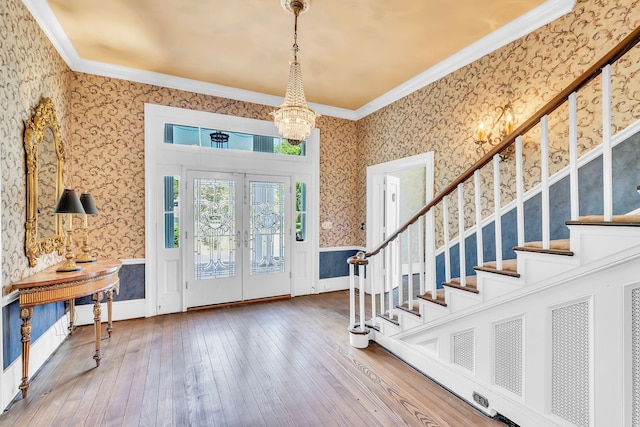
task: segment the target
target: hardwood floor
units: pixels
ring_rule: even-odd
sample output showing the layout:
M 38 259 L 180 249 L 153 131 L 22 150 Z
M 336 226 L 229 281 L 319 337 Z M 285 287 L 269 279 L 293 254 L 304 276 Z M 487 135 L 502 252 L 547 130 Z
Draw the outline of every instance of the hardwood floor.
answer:
M 93 359 L 93 327 L 80 327 L 51 358 L 32 381 L 28 398 L 15 401 L 0 418 L 1 426 L 374 426 L 505 426 L 480 413 L 374 343 L 366 349 L 351 348 L 348 335 L 348 297 L 345 291 L 269 302 L 213 309 L 116 322 L 113 337 L 102 341 L 104 355 L 100 367 L 96 369 Z

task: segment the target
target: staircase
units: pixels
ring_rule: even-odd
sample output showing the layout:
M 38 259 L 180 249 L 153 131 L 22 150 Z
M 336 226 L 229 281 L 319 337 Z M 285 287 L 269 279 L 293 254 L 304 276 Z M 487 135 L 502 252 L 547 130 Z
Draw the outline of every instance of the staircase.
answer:
M 640 35 L 638 28 L 602 59 L 453 182 L 378 247 L 349 259 L 351 278 L 351 345 L 364 349 L 372 339 L 491 416 L 497 416 L 522 426 L 640 426 L 640 186 L 640 120 L 611 137 L 611 65 L 636 45 Z M 580 90 L 597 76 L 601 79 L 603 115 L 602 144 L 578 156 L 577 98 Z M 569 145 L 568 167 L 549 175 L 549 115 L 563 104 L 568 111 Z M 540 127 L 540 182 L 525 192 L 523 174 L 525 159 L 523 140 L 534 127 Z M 511 186 L 504 184 L 503 150 L 515 146 L 515 174 L 507 179 L 516 183 L 512 200 L 501 205 Z M 483 182 L 486 166 L 492 169 L 493 182 Z M 403 248 L 406 254 L 405 269 L 390 260 L 400 260 Z M 493 213 L 485 215 L 487 199 L 492 197 Z M 599 174 L 590 173 L 594 164 L 601 165 Z M 450 228 L 457 226 L 457 236 L 450 238 Z M 454 210 L 449 210 L 449 202 L 458 200 Z M 410 242 L 418 238 L 417 251 Z M 473 209 L 464 209 L 473 200 Z

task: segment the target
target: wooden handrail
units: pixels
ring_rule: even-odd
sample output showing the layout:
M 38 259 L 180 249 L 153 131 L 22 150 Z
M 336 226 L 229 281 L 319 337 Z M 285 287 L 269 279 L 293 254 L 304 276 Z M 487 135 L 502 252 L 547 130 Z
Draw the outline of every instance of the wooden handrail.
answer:
M 477 171 L 491 161 L 494 156 L 513 144 L 518 136 L 522 135 L 536 126 L 545 115 L 549 115 L 566 101 L 570 94 L 579 90 L 600 74 L 603 67 L 616 61 L 637 44 L 640 40 L 640 26 L 627 36 L 616 46 L 568 86 L 511 133 L 492 149 L 446 187 L 404 224 L 373 250 L 364 254 L 367 258 L 375 255 L 387 246 L 421 217 L 425 214 L 445 197 L 450 194 L 462 183 L 466 181 Z

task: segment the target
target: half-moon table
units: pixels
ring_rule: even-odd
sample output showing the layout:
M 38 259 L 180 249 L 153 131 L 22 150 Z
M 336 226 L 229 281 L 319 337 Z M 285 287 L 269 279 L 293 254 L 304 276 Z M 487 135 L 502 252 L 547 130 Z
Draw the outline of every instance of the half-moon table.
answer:
M 112 322 L 112 308 L 113 292 L 119 292 L 119 281 L 118 272 L 122 264 L 120 260 L 99 260 L 95 262 L 81 264 L 83 270 L 70 272 L 56 272 L 59 265 L 55 265 L 22 280 L 12 283 L 12 290 L 17 290 L 19 294 L 19 301 L 20 317 L 22 321 L 21 331 L 22 337 L 22 380 L 19 388 L 22 393 L 22 398 L 26 397 L 29 386 L 29 356 L 32 326 L 31 321 L 34 306 L 70 300 L 70 321 L 69 332 L 73 333 L 74 309 L 75 298 L 91 295 L 94 305 L 95 352 L 93 357 L 96 362 L 96 367 L 100 365 L 101 353 L 100 349 L 101 331 L 101 302 L 106 294 L 107 298 L 108 318 L 107 331 L 110 337 L 113 331 Z

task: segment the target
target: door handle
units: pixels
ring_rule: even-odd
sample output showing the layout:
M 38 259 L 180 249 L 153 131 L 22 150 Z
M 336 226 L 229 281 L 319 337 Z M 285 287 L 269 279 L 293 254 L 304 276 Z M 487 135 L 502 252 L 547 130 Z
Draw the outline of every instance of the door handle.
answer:
M 240 230 L 237 230 L 236 237 L 236 247 L 239 249 L 241 246 L 241 234 Z
M 249 238 L 249 234 L 247 230 L 245 230 L 244 235 L 244 242 L 245 248 L 248 248 Z

